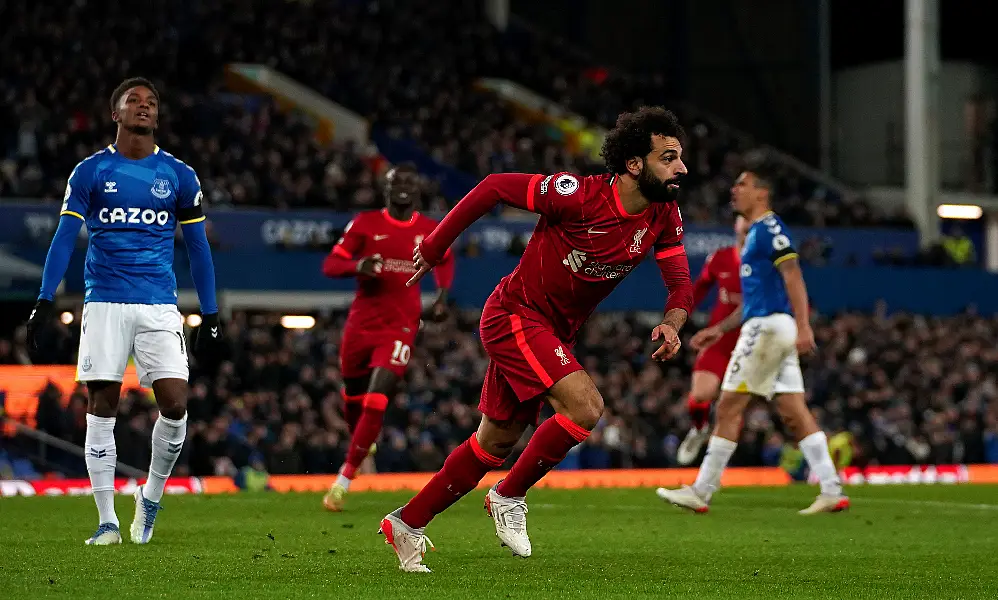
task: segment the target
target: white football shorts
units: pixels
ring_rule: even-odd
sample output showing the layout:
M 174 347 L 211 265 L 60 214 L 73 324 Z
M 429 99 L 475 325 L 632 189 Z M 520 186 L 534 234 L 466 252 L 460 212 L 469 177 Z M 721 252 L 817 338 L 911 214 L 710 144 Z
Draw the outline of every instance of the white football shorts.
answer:
M 804 392 L 803 378 L 796 348 L 797 327 L 794 318 L 787 314 L 774 314 L 750 318 L 742 324 L 740 334 L 722 382 L 721 391 L 748 393 L 765 397 L 768 401 L 776 394 Z
M 187 342 L 183 334 L 182 317 L 176 305 L 168 304 L 151 305 L 91 302 L 84 305 L 77 371 L 77 381 L 122 381 L 129 357 L 134 356 L 140 383 L 144 387 L 150 387 L 154 381 L 166 378 L 189 379 L 189 371 Z

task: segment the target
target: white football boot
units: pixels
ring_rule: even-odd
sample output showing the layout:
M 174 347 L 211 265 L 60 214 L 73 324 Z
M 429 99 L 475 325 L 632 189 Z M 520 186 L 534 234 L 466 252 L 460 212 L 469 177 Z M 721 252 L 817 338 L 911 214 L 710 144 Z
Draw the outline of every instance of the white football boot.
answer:
M 120 544 L 122 540 L 119 527 L 111 522 L 100 524 L 95 533 L 89 538 L 85 540 L 85 545 L 107 545 Z
M 152 539 L 155 520 L 158 513 L 162 508 L 160 504 L 147 499 L 143 496 L 142 491 L 144 486 L 138 486 L 134 494 L 136 504 L 135 515 L 130 528 L 130 535 L 132 543 L 141 544 L 146 544 Z
M 428 573 L 432 571 L 421 562 L 425 554 L 427 545 L 434 549 L 432 542 L 424 534 L 425 528 L 413 528 L 404 523 L 401 519 L 401 508 L 383 517 L 379 533 L 385 535 L 385 542 L 393 547 L 400 562 L 400 569 L 406 572 L 417 573 Z
M 676 506 L 690 510 L 696 513 L 707 513 L 709 509 L 709 503 L 698 495 L 691 486 L 683 486 L 682 488 L 671 490 L 664 488 L 657 488 L 656 493 L 659 498 Z
M 684 466 L 692 464 L 696 459 L 704 445 L 708 440 L 710 436 L 710 429 L 709 425 L 705 425 L 702 429 L 691 428 L 680 445 L 677 451 L 677 463 Z
M 531 556 L 532 551 L 531 544 L 526 529 L 526 515 L 528 511 L 525 498 L 509 498 L 501 495 L 496 491 L 498 484 L 487 492 L 485 500 L 485 511 L 493 518 L 497 534 L 503 546 L 509 547 L 514 556 L 527 557 Z
M 822 513 L 834 513 L 847 510 L 850 506 L 850 501 L 848 497 L 843 495 L 830 495 L 820 494 L 809 507 L 798 511 L 802 515 L 810 515 Z

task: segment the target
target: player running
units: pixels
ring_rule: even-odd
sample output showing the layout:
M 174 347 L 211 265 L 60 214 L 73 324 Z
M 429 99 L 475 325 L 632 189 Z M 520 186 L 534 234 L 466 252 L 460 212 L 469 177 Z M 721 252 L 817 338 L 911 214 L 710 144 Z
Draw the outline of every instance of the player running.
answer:
M 135 514 L 130 531 L 132 542 L 142 544 L 150 541 L 164 488 L 186 438 L 189 369 L 186 343 L 178 306 L 174 268 L 174 237 L 178 222 L 182 227 L 203 317 L 195 343 L 195 352 L 206 358 L 221 340 L 212 256 L 206 237 L 200 183 L 193 169 L 154 144 L 160 96 L 147 79 L 133 78 L 122 82 L 111 95 L 111 117 L 117 125 L 116 142 L 79 163 L 69 177 L 58 225 L 46 259 L 40 295 L 28 323 L 29 341 L 35 352 L 53 309 L 54 293 L 65 275 L 81 224 L 86 223 L 89 239 L 85 266 L 85 290 L 77 379 L 87 384 L 88 396 L 85 460 L 99 514 L 99 527 L 85 544 L 106 545 L 122 542 L 114 506 L 114 479 L 116 464 L 114 429 L 122 379 L 130 356 L 134 356 L 141 385 L 153 389 L 160 413 L 152 430 L 152 453 L 147 482 L 135 490 Z
M 721 380 L 737 340 L 741 320 L 740 313 L 733 320 L 727 319 L 731 314 L 741 310 L 741 285 L 739 276 L 740 254 L 748 228 L 748 221 L 739 215 L 735 222 L 735 245 L 719 249 L 709 256 L 694 284 L 693 299 L 694 307 L 701 303 L 715 284 L 718 288 L 718 295 L 712 310 L 708 327 L 695 334 L 690 341 L 693 348 L 698 354 L 693 368 L 691 390 L 688 400 L 688 409 L 693 426 L 677 450 L 677 462 L 681 465 L 688 465 L 694 462 L 709 436 L 710 409 L 719 392 Z
M 418 173 L 412 164 L 402 164 L 387 172 L 385 193 L 387 208 L 359 214 L 347 227 L 342 237 L 323 262 L 322 271 L 328 277 L 358 277 L 358 291 L 349 313 L 341 342 L 340 361 L 344 383 L 344 415 L 351 432 L 351 439 L 345 463 L 341 466 L 338 476 L 323 500 L 324 507 L 331 511 L 341 511 L 351 483 L 365 458 L 374 450 L 389 400 L 406 369 L 419 327 L 422 307 L 419 288 L 405 286 L 416 270 L 411 259 L 414 249 L 436 226 L 435 221 L 415 211 L 420 195 Z M 437 318 L 443 316 L 454 272 L 452 254 L 448 251 L 435 275 L 438 292 L 432 315 Z
M 680 348 L 678 333 L 692 308 L 692 285 L 682 240 L 683 226 L 676 200 L 686 168 L 682 161 L 682 129 L 674 114 L 661 108 L 643 108 L 636 112 L 622 114 L 604 142 L 603 153 L 610 174 L 583 178 L 567 173 L 552 175 L 492 174 L 473 189 L 417 248 L 413 259 L 420 270 L 411 278 L 414 283 L 443 259 L 449 246 L 461 232 L 500 202 L 541 215 L 518 267 L 501 281 L 483 308 L 480 331 L 483 344 L 490 358 L 478 408 L 484 415 L 478 431 L 448 456 L 442 469 L 408 504 L 383 518 L 381 530 L 395 550 L 405 572 L 429 572 L 421 562 L 428 541 L 423 530 L 430 520 L 476 487 L 490 470 L 500 467 L 528 426 L 536 424 L 543 401 L 550 402 L 557 415 L 539 425 L 506 478 L 486 493 L 485 506 L 501 542 L 522 558 L 532 555 L 526 528 L 526 492 L 588 436 L 603 414 L 603 398 L 571 352 L 579 329 L 597 306 L 649 253 L 655 256 L 669 291 L 663 322 L 654 329 L 651 338 L 663 343 L 652 355 L 657 361 L 673 358 Z
M 721 395 L 716 411 L 716 426 L 694 485 L 675 490 L 657 489 L 659 497 L 678 506 L 699 512 L 707 512 L 711 496 L 719 489 L 722 472 L 736 448 L 740 432 L 742 415 L 753 395 L 775 401 L 780 417 L 797 438 L 801 452 L 820 481 L 820 494 L 812 505 L 799 512 L 805 515 L 843 510 L 849 507 L 849 498 L 843 495 L 840 480 L 830 456 L 826 436 L 819 428 L 805 401 L 803 382 L 798 356 L 815 350 L 815 339 L 809 320 L 809 305 L 801 269 L 786 226 L 770 209 L 770 197 L 776 178 L 769 169 L 761 165 L 746 170 L 738 177 L 732 190 L 734 209 L 751 223 L 741 254 L 741 278 L 743 293 L 743 322 L 735 350 L 724 376 Z

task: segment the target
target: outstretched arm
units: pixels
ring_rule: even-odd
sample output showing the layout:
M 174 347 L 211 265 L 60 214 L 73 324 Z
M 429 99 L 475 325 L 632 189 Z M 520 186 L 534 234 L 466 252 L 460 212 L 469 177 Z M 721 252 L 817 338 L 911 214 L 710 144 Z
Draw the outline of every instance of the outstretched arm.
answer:
M 572 208 L 578 206 L 582 197 L 582 184 L 576 176 L 567 173 L 547 176 L 536 174 L 506 173 L 488 175 L 455 206 L 420 246 L 421 257 L 432 267 L 440 263 L 445 252 L 462 232 L 501 202 L 505 204 L 539 214 L 551 219 L 560 219 L 570 212 Z

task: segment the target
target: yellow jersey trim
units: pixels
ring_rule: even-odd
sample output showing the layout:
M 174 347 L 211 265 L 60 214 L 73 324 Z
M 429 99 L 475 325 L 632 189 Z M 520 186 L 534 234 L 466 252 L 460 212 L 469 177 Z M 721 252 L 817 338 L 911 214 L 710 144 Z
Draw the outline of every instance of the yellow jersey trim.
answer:
M 794 259 L 800 256 L 796 253 L 789 253 L 778 258 L 773 262 L 774 266 L 778 266 L 782 263 L 790 259 Z

